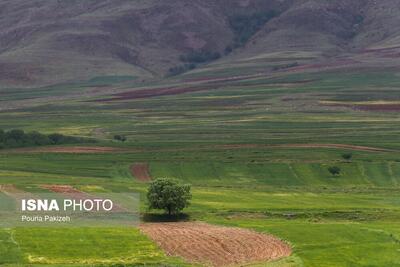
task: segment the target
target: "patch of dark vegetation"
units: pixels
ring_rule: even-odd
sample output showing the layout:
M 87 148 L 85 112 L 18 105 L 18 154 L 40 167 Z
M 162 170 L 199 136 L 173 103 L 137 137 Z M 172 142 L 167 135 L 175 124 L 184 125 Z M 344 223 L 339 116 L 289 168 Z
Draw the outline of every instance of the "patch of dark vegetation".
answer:
M 117 141 L 124 142 L 127 140 L 127 137 L 123 135 L 114 135 L 113 139 Z
M 168 75 L 166 76 L 176 76 L 178 75 L 194 69 L 198 66 L 197 65 L 192 63 L 190 64 L 186 64 L 179 66 L 173 67 L 168 70 Z
M 341 173 L 341 169 L 339 167 L 335 166 L 332 166 L 328 168 L 329 173 L 334 176 L 339 176 Z
M 86 138 L 67 136 L 56 133 L 47 135 L 37 132 L 29 132 L 27 133 L 22 130 L 16 129 L 5 131 L 0 129 L 0 149 L 9 148 L 30 147 L 37 146 L 60 145 L 66 144 L 89 143 L 93 143 L 96 141 L 93 139 Z
M 190 215 L 183 213 L 176 214 L 170 215 L 166 214 L 154 213 L 146 213 L 142 215 L 142 220 L 145 222 L 175 222 L 190 221 Z
M 213 52 L 205 50 L 195 50 L 185 55 L 182 55 L 180 58 L 181 61 L 187 63 L 205 63 L 219 59 L 221 56 L 219 52 Z
M 348 162 L 350 162 L 352 160 L 353 156 L 353 154 L 351 153 L 345 153 L 341 155 L 344 160 Z
M 187 184 L 180 184 L 178 180 L 173 179 L 163 178 L 158 178 L 150 183 L 149 188 L 147 194 L 148 205 L 149 209 L 159 209 L 164 210 L 167 215 L 171 216 L 175 216 L 180 214 L 182 210 L 190 205 L 190 201 L 192 197 L 191 190 L 191 186 Z
M 251 14 L 239 14 L 233 15 L 229 17 L 229 22 L 230 26 L 233 31 L 234 35 L 233 46 L 229 46 L 225 49 L 225 53 L 229 53 L 235 48 L 241 47 L 248 42 L 250 38 L 262 28 L 266 23 L 277 15 L 277 12 L 273 11 L 266 12 L 259 12 Z
M 218 52 L 213 52 L 205 50 L 194 50 L 185 55 L 181 55 L 180 57 L 180 61 L 184 63 L 183 65 L 173 67 L 169 69 L 167 77 L 168 76 L 176 76 L 196 68 L 198 64 L 202 64 L 210 62 L 219 59 L 222 55 Z
M 362 15 L 356 15 L 355 18 L 355 24 L 359 24 L 358 25 L 363 23 L 365 19 L 366 18 Z

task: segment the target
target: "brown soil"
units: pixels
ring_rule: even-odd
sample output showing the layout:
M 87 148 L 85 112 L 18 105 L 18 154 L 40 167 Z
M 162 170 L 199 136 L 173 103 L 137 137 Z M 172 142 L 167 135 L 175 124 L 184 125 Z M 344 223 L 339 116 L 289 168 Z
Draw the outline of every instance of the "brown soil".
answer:
M 136 163 L 132 165 L 130 169 L 133 176 L 140 181 L 145 182 L 150 181 L 152 178 L 150 174 L 149 167 L 150 166 L 146 163 Z
M 253 79 L 258 78 L 267 77 L 267 73 L 257 73 L 257 74 L 237 76 L 225 77 L 220 78 L 204 77 L 192 79 L 187 80 L 186 83 L 195 83 L 198 85 L 194 85 L 185 87 L 175 87 L 153 88 L 139 89 L 132 91 L 123 92 L 123 93 L 114 94 L 112 98 L 108 98 L 88 101 L 89 102 L 104 102 L 121 101 L 128 100 L 149 98 L 162 96 L 177 95 L 188 93 L 211 90 L 215 90 L 222 86 L 222 83 L 245 80 Z M 275 86 L 279 85 L 284 86 L 295 86 L 299 84 L 303 84 L 310 83 L 316 80 L 305 80 L 303 81 L 297 81 L 285 83 L 277 83 L 271 84 Z
M 183 222 L 185 223 L 154 223 L 144 224 L 140 226 L 141 231 L 146 234 L 158 244 L 168 255 L 182 257 L 189 262 L 194 263 L 199 263 L 212 266 L 223 266 L 236 265 L 274 260 L 284 257 L 290 256 L 291 252 L 290 246 L 282 241 L 273 236 L 259 233 L 249 230 L 236 228 L 216 226 L 202 223 Z
M 214 88 L 206 87 L 187 87 L 183 88 L 175 87 L 168 87 L 166 88 L 143 89 L 141 89 L 133 91 L 116 94 L 115 93 L 114 98 L 96 100 L 95 102 L 102 102 L 117 101 L 126 100 L 139 99 L 156 97 L 161 96 L 175 95 L 187 93 L 191 92 L 195 92 L 213 89 Z
M 89 199 L 90 197 L 89 195 L 74 188 L 74 187 L 67 185 L 42 185 L 41 187 L 45 189 L 47 189 L 53 192 L 58 193 L 69 196 L 70 197 L 74 199 Z
M 205 146 L 194 148 L 180 148 L 158 149 L 152 149 L 151 152 L 168 151 L 192 151 L 199 150 L 220 149 L 224 150 L 250 148 L 325 148 L 346 149 L 359 151 L 376 152 L 393 152 L 398 150 L 396 150 L 374 147 L 362 146 L 343 144 L 286 144 L 274 145 L 252 144 L 230 144 L 226 145 L 221 145 Z M 0 153 L 74 153 L 78 154 L 113 153 L 122 153 L 141 152 L 145 150 L 134 148 L 129 148 L 97 147 L 43 147 L 41 148 L 24 148 L 0 150 Z M 144 163 L 132 165 L 130 169 L 133 175 L 139 180 L 147 181 L 152 180 L 147 166 L 147 171 L 146 168 Z

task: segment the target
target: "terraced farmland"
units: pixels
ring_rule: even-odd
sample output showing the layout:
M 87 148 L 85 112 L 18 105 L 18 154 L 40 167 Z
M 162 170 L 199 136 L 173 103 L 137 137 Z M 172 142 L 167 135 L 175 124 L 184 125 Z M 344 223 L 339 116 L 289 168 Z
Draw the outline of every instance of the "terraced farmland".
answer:
M 400 180 L 400 117 L 397 109 L 375 109 L 353 108 L 360 103 L 382 101 L 397 103 L 400 99 L 398 89 L 400 78 L 395 70 L 378 68 L 313 71 L 300 69 L 280 72 L 274 75 L 260 74 L 237 78 L 242 75 L 239 67 L 226 68 L 213 64 L 208 68 L 178 77 L 138 85 L 134 81 L 114 79 L 111 91 L 82 84 L 59 85 L 49 90 L 1 90 L 0 128 L 8 129 L 19 128 L 26 130 L 96 138 L 98 143 L 67 146 L 24 148 L 0 150 L 0 185 L 13 185 L 19 190 L 35 193 L 48 190 L 44 185 L 67 185 L 84 192 L 139 192 L 142 196 L 141 208 L 144 223 L 147 223 L 145 196 L 148 179 L 163 177 L 175 178 L 193 185 L 193 203 L 187 211 L 190 220 L 212 224 L 239 227 L 273 235 L 291 245 L 292 255 L 276 262 L 257 263 L 253 266 L 400 266 L 400 229 L 397 225 L 400 218 L 399 200 Z M 7 266 L 46 264 L 53 266 L 106 266 L 112 264 L 158 266 L 183 266 L 198 265 L 176 257 L 171 257 L 138 229 L 67 230 L 49 229 L 1 229 L 0 234 L 0 264 Z M 113 136 L 118 134 L 126 136 L 127 142 L 114 141 Z M 340 168 L 340 175 L 332 175 L 328 169 L 335 166 Z M 352 153 L 352 160 L 344 160 L 343 154 Z M 161 94 L 159 88 L 175 88 L 172 92 L 168 90 Z M 253 64 L 262 68 L 258 59 Z M 75 95 L 76 90 L 84 94 Z

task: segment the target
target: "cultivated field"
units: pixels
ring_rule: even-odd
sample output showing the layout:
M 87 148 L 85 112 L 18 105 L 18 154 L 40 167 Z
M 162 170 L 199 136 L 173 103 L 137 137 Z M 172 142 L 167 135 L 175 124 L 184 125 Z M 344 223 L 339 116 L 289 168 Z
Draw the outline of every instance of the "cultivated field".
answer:
M 261 69 L 272 62 L 269 58 L 249 60 L 246 66 L 217 64 L 182 76 L 138 85 L 130 80 L 106 85 L 112 92 L 97 84 L 74 83 L 34 90 L 14 90 L 0 89 L 0 128 L 9 129 L 13 128 L 96 138 L 99 143 L 76 146 L 23 148 L 0 150 L 0 182 L 5 188 L 27 192 L 48 192 L 57 188 L 68 188 L 74 192 L 140 192 L 142 197 L 141 210 L 146 213 L 145 193 L 149 179 L 161 177 L 176 178 L 192 184 L 193 204 L 186 210 L 189 221 L 174 234 L 174 225 L 150 223 L 145 215 L 141 229 L 0 229 L 0 264 L 11 266 L 46 264 L 54 266 L 176 266 L 197 266 L 207 262 L 217 265 L 250 263 L 254 266 L 400 266 L 400 197 L 400 116 L 397 107 L 400 96 L 400 77 L 395 69 L 387 69 L 326 66 L 311 66 L 286 70 L 270 75 L 260 73 L 247 76 L 242 70 Z M 170 236 L 183 243 L 195 240 L 207 246 L 173 248 L 164 238 Z M 129 139 L 124 143 L 111 140 L 114 134 L 123 134 Z M 327 169 L 334 166 L 341 168 L 340 175 L 333 176 Z M 286 64 L 294 59 L 279 57 L 273 63 Z M 243 247 L 250 250 L 244 255 L 235 252 Z M 352 152 L 353 158 L 347 161 L 341 156 Z M 279 241 L 279 254 L 270 248 Z M 259 242 L 247 244 L 254 234 Z M 236 241 L 223 241 L 226 234 Z M 277 261 L 265 261 L 287 256 Z

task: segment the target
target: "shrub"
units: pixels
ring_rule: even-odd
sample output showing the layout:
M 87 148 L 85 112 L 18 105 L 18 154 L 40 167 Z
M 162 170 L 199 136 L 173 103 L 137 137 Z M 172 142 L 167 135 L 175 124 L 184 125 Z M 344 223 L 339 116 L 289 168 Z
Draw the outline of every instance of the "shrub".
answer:
M 55 134 L 51 134 L 48 136 L 50 140 L 51 140 L 53 144 L 61 144 L 65 141 L 64 139 L 64 135 L 56 133 Z
M 197 51 L 192 51 L 186 55 L 182 55 L 179 59 L 183 62 L 190 63 L 204 63 L 212 61 L 220 58 L 221 57 L 220 53 L 216 52 L 212 52 L 205 50 L 195 50 Z
M 212 52 L 205 50 L 195 50 L 197 51 L 192 51 L 189 53 L 185 55 L 181 55 L 180 57 L 180 61 L 184 62 L 185 64 L 179 66 L 173 67 L 168 70 L 168 75 L 166 76 L 175 76 L 196 68 L 198 64 L 202 63 L 206 63 L 220 58 L 221 57 L 220 53 L 216 52 Z
M 15 129 L 14 129 L 10 131 L 5 133 L 6 139 L 13 139 L 17 141 L 18 140 L 22 140 L 25 134 L 23 130 Z
M 0 129 L 0 144 L 4 143 L 5 139 L 5 134 L 4 130 Z
M 51 139 L 47 136 L 38 132 L 32 132 L 27 134 L 27 139 L 30 140 L 30 145 L 34 145 L 39 146 L 44 145 L 48 145 L 52 144 L 52 143 Z
M 150 184 L 147 195 L 149 209 L 161 209 L 165 211 L 168 215 L 178 214 L 179 213 L 190 204 L 190 200 L 192 196 L 190 192 L 191 188 L 190 185 L 180 185 L 177 180 L 171 179 L 161 178 L 163 179 L 157 179 Z
M 127 140 L 126 136 L 122 135 L 115 135 L 114 138 L 114 140 L 121 141 L 121 142 L 125 142 Z
M 338 176 L 339 174 L 340 176 L 341 170 L 340 168 L 336 166 L 331 166 L 333 167 L 329 167 L 328 170 L 333 176 Z
M 64 144 L 81 143 L 85 143 L 94 142 L 94 139 L 89 139 L 67 136 L 62 135 L 57 133 L 55 134 L 46 135 L 35 131 L 33 132 L 26 133 L 22 130 L 14 129 L 9 131 L 0 130 L 0 148 L 12 148 L 33 146 L 56 145 Z
M 353 154 L 351 153 L 344 153 L 346 154 L 342 154 L 342 158 L 347 161 L 349 161 L 353 158 Z

